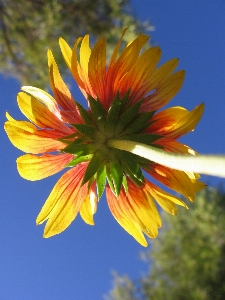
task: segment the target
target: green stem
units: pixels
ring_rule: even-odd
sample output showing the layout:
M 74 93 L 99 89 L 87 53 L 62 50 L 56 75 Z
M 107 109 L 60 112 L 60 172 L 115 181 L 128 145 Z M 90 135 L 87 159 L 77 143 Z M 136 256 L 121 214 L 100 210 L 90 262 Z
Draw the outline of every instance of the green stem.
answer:
M 183 171 L 188 171 L 196 173 L 204 174 L 221 177 L 225 177 L 225 156 L 219 155 L 196 155 L 198 156 L 180 154 L 167 152 L 161 149 L 140 143 L 127 140 L 119 140 L 113 139 L 108 141 L 108 146 L 114 148 L 127 151 L 170 168 Z

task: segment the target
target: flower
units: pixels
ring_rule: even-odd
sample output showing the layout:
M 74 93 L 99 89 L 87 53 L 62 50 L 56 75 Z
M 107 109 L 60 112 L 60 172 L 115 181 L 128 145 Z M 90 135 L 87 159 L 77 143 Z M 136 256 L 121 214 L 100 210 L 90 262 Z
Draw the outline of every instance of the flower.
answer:
M 147 159 L 112 146 L 114 140 L 124 143 L 131 141 L 161 149 L 165 152 L 195 155 L 195 151 L 177 141 L 179 137 L 194 129 L 203 114 L 203 103 L 190 112 L 182 107 L 173 107 L 157 112 L 171 100 L 181 88 L 185 74 L 182 70 L 174 72 L 178 64 L 178 59 L 172 59 L 157 68 L 161 55 L 160 47 L 153 47 L 139 53 L 148 40 L 149 36 L 141 34 L 118 55 L 121 42 L 126 29 L 115 48 L 108 66 L 106 66 L 106 42 L 104 38 L 100 39 L 91 50 L 88 35 L 78 39 L 72 50 L 64 40 L 60 38 L 60 47 L 65 60 L 74 78 L 88 103 L 87 110 L 74 100 L 66 85 L 62 79 L 52 53 L 48 50 L 48 60 L 50 81 L 54 97 L 44 91 L 34 87 L 23 87 L 17 98 L 19 108 L 30 122 L 14 120 L 8 113 L 5 129 L 10 140 L 14 146 L 27 153 L 17 159 L 18 172 L 24 178 L 30 180 L 39 180 L 54 174 L 68 167 L 69 169 L 57 182 L 37 217 L 37 225 L 47 221 L 44 232 L 44 237 L 49 237 L 62 232 L 69 226 L 79 212 L 84 221 L 90 225 L 94 224 L 93 216 L 96 211 L 98 202 L 106 187 L 106 196 L 109 208 L 118 223 L 142 245 L 146 247 L 147 243 L 143 233 L 152 238 L 156 237 L 161 226 L 161 220 L 156 203 L 174 216 L 177 212 L 176 204 L 188 208 L 184 201 L 165 191 L 149 181 L 144 174 L 148 174 L 169 188 L 181 194 L 189 200 L 193 202 L 195 193 L 205 186 L 199 179 L 199 175 L 192 172 L 174 170 L 154 162 L 154 159 Z M 77 55 L 77 49 L 80 44 L 79 59 Z

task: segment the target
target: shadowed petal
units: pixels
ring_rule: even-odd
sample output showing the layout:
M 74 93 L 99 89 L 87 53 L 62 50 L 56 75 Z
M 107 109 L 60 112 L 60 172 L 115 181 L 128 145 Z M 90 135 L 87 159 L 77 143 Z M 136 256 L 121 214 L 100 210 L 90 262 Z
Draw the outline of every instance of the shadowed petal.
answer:
M 65 168 L 66 165 L 72 160 L 74 156 L 70 154 L 59 154 L 55 155 L 49 154 L 45 154 L 41 156 L 37 156 L 32 154 L 27 154 L 22 156 L 17 159 L 17 166 L 19 174 L 24 178 L 31 181 L 38 180 L 42 179 L 57 173 Z
M 77 107 L 71 93 L 62 79 L 62 78 L 59 72 L 58 67 L 53 56 L 52 52 L 48 49 L 48 61 L 50 78 L 51 86 L 58 104 L 60 105 L 63 110 L 68 111 L 72 116 L 76 123 L 81 123 L 81 118 L 78 112 Z
M 19 92 L 17 98 L 18 104 L 20 108 L 23 113 L 28 119 L 39 127 L 42 128 L 51 128 L 56 130 L 67 135 L 72 134 L 73 131 L 66 126 L 63 122 L 44 105 L 34 97 L 23 92 Z
M 183 201 L 176 197 L 164 191 L 155 185 L 146 180 L 147 184 L 147 186 L 146 186 L 148 190 L 152 196 L 164 210 L 168 212 L 173 215 L 176 215 L 177 213 L 177 209 L 175 204 L 188 208 L 186 204 Z
M 44 91 L 38 88 L 30 86 L 24 86 L 20 89 L 30 95 L 31 95 L 42 103 L 56 116 L 61 120 L 61 117 L 60 110 L 55 100 L 51 95 Z
M 191 201 L 195 200 L 194 199 L 194 192 L 193 183 L 189 177 L 185 172 L 181 171 L 174 170 L 163 166 L 162 165 L 154 164 L 151 168 L 151 172 L 147 172 L 157 180 L 164 184 L 168 187 L 177 192 L 182 194 L 188 199 Z

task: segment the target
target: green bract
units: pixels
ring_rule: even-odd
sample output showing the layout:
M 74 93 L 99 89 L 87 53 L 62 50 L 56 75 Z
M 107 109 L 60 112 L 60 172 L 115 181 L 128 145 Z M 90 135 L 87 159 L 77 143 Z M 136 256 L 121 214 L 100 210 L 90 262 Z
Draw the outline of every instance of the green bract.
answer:
M 142 169 L 149 170 L 151 161 L 141 157 L 125 151 L 112 148 L 108 146 L 108 142 L 112 139 L 120 139 L 141 142 L 150 145 L 162 136 L 159 135 L 146 133 L 144 132 L 151 122 L 151 119 L 155 112 L 139 112 L 142 102 L 141 100 L 132 105 L 129 102 L 129 91 L 121 100 L 118 93 L 108 110 L 104 108 L 100 101 L 89 96 L 90 111 L 85 110 L 78 102 L 77 106 L 84 123 L 82 124 L 69 124 L 77 130 L 77 133 L 66 137 L 60 140 L 68 144 L 63 150 L 63 152 L 74 154 L 74 159 L 70 161 L 67 167 L 72 167 L 84 161 L 90 161 L 83 178 L 82 184 L 89 182 L 89 186 L 95 179 L 97 184 L 98 197 L 100 198 L 104 191 L 106 180 L 114 194 L 118 196 L 122 186 L 127 192 L 127 186 L 126 175 L 138 186 L 142 186 L 144 179 Z

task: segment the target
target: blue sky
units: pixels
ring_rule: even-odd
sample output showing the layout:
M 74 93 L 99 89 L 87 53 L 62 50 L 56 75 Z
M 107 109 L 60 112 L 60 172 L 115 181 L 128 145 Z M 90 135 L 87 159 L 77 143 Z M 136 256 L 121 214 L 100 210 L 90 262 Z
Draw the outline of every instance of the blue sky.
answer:
M 35 220 L 38 213 L 60 174 L 38 182 L 30 182 L 23 179 L 17 173 L 15 161 L 22 153 L 11 145 L 2 128 L 1 130 L 1 178 L 0 227 L 0 299 L 7 300 L 21 299 L 88 300 L 98 300 L 111 288 L 112 280 L 111 271 L 116 270 L 121 274 L 127 274 L 133 278 L 139 277 L 141 273 L 147 271 L 145 264 L 139 260 L 139 252 L 144 249 L 117 224 L 109 212 L 104 196 L 100 201 L 97 213 L 95 217 L 95 226 L 89 226 L 84 223 L 79 216 L 64 233 L 50 239 L 42 239 L 43 226 L 36 227 Z M 186 69 L 186 78 L 182 89 L 176 97 L 171 101 L 170 106 L 179 105 L 191 109 L 201 102 L 205 102 L 205 114 L 194 132 L 182 138 L 182 142 L 189 145 L 201 153 L 211 153 L 220 154 L 225 153 L 225 61 L 224 18 L 225 2 L 221 0 L 215 1 L 192 0 L 186 1 L 169 1 L 133 0 L 132 2 L 136 16 L 143 20 L 149 19 L 155 27 L 155 31 L 151 33 L 153 44 L 160 46 L 163 52 L 162 62 L 174 57 L 180 57 L 179 69 Z M 23 118 L 16 104 L 16 95 L 20 88 L 19 83 L 9 78 L 4 79 L 1 75 L 0 80 L 1 103 L 0 108 L 1 129 L 5 120 L 4 116 L 6 109 L 17 119 Z M 223 179 L 203 176 L 204 180 L 209 184 L 216 186 L 223 183 Z M 80 95 L 75 86 L 72 86 L 74 97 L 79 101 Z

